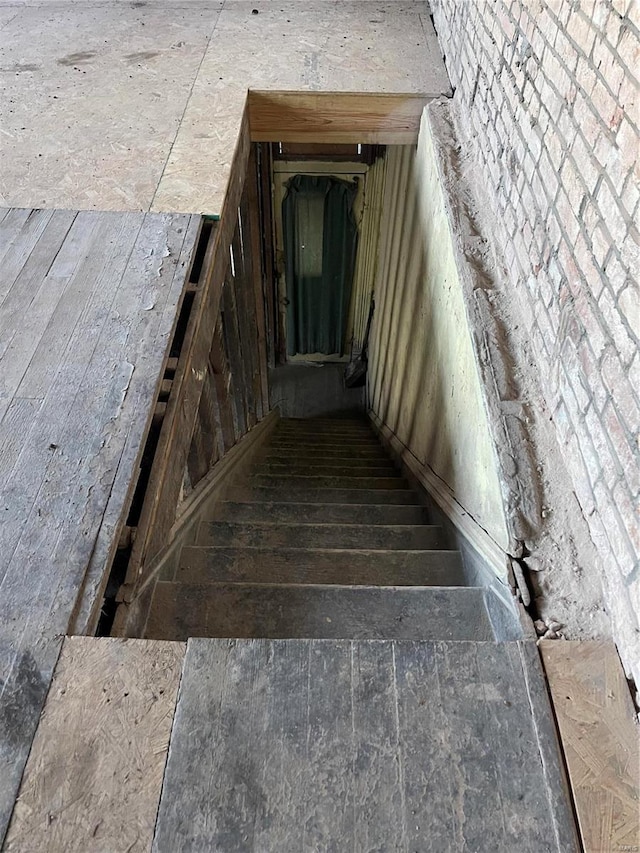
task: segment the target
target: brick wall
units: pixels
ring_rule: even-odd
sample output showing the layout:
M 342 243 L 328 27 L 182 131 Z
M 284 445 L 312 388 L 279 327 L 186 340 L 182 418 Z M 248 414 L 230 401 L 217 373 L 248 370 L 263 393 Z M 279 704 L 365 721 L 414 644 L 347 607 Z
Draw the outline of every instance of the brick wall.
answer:
M 603 562 L 608 607 L 623 656 L 640 684 L 638 617 L 640 610 L 640 525 L 638 520 L 640 395 L 639 199 L 640 98 L 640 0 L 431 0 L 432 14 L 459 108 L 459 134 L 473 145 L 494 210 L 495 234 L 530 326 L 530 336 L 545 395 L 576 492 Z

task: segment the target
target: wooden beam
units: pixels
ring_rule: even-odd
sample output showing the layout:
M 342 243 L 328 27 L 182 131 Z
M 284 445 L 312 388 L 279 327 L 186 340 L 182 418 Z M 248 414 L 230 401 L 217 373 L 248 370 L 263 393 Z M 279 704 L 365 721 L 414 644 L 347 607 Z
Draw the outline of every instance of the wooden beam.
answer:
M 424 106 L 437 95 L 350 93 L 314 92 L 271 92 L 250 90 L 248 98 L 251 141 L 376 144 L 393 145 L 413 144 L 417 142 L 421 116 Z
M 249 163 L 246 199 L 246 214 L 245 223 L 248 233 L 248 251 L 251 262 L 252 281 L 254 293 L 257 336 L 257 363 L 259 382 L 259 391 L 260 398 L 259 417 L 269 411 L 268 370 L 267 363 L 266 324 L 266 310 L 264 291 L 266 280 L 263 268 L 262 250 L 260 232 L 260 217 L 258 175 L 255 150 L 255 146 L 252 146 Z

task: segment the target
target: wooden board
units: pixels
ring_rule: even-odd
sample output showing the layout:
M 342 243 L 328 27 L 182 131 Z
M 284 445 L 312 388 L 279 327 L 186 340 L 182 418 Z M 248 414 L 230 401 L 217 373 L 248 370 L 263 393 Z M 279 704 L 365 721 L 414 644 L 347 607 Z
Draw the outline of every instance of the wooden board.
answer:
M 248 101 L 252 141 L 346 143 L 397 145 L 413 144 L 417 142 L 422 110 L 432 97 L 420 95 L 407 95 L 327 92 L 276 92 L 251 90 Z
M 541 641 L 540 647 L 564 750 L 585 853 L 609 853 L 614 851 L 637 850 L 640 844 L 640 731 L 636 720 L 629 690 L 616 649 L 610 640 L 596 641 Z
M 0 310 L 0 577 L 0 780 L 0 837 L 3 833 L 64 634 L 91 629 L 99 612 L 106 569 L 119 540 L 158 391 L 200 218 L 178 215 L 52 211 L 9 211 L 3 219 L 3 300 Z
M 556 748 L 549 705 L 536 706 L 531 697 L 530 660 L 519 643 L 189 640 L 153 848 L 157 851 L 262 850 L 419 850 L 423 853 L 458 853 L 463 850 L 575 853 L 577 849 L 569 804 L 550 791 L 562 790 L 557 768 L 545 753 Z M 546 702 L 542 681 L 535 688 Z
M 10 853 L 29 850 L 40 851 L 147 851 L 151 846 L 185 649 L 184 644 L 76 637 L 65 640 L 27 765 L 3 851 Z
M 386 640 L 390 639 L 433 640 L 440 637 L 449 640 L 491 640 L 494 636 L 481 589 L 468 587 L 402 586 L 397 587 L 324 585 L 320 584 L 188 583 L 162 581 L 157 583 L 146 626 L 144 636 L 153 639 L 185 640 L 191 637 L 289 638 Z

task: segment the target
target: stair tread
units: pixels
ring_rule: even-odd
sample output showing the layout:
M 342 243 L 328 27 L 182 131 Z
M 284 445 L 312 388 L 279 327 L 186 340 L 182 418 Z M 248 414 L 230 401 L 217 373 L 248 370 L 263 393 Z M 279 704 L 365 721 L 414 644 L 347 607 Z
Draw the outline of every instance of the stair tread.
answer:
M 227 520 L 258 521 L 262 520 L 295 521 L 306 519 L 310 522 L 331 523 L 344 523 L 355 517 L 368 524 L 408 524 L 419 525 L 427 523 L 427 509 L 418 505 L 326 503 L 285 502 L 259 501 L 246 502 L 224 501 L 217 505 L 214 512 L 214 520 Z
M 392 464 L 380 465 L 369 464 L 361 465 L 346 465 L 325 463 L 318 465 L 312 460 L 305 462 L 274 462 L 266 460 L 255 465 L 252 470 L 254 474 L 273 476 L 338 476 L 397 477 L 401 475 Z
M 295 445 L 284 447 L 279 447 L 271 445 L 266 445 L 261 453 L 270 458 L 320 458 L 324 459 L 345 458 L 351 460 L 361 460 L 377 459 L 389 461 L 389 457 L 379 445 L 361 447 L 345 446 L 341 444 L 327 447 L 314 447 Z
M 256 522 L 208 521 L 201 524 L 197 537 L 198 544 L 226 545 L 250 545 L 270 547 L 316 547 L 338 549 L 362 547 L 372 550 L 404 549 L 402 550 L 445 548 L 446 542 L 442 527 L 437 525 L 377 525 L 333 523 L 265 521 Z
M 366 448 L 371 447 L 380 448 L 379 442 L 374 435 L 340 436 L 327 434 L 319 435 L 288 433 L 274 433 L 268 446 L 280 446 L 284 445 L 303 446 L 353 446 Z
M 294 586 L 242 584 L 189 584 L 162 581 L 156 585 L 146 629 L 147 638 L 184 640 L 191 636 L 218 637 L 290 637 L 368 639 L 459 639 L 490 640 L 493 636 L 481 589 L 470 587 L 394 587 L 302 585 Z M 173 629 L 173 636 L 167 637 L 168 625 Z
M 249 484 L 231 486 L 226 494 L 227 498 L 235 500 L 272 500 L 280 503 L 287 502 L 297 503 L 301 501 L 315 503 L 350 503 L 359 504 L 363 503 L 405 505 L 418 505 L 418 498 L 411 489 L 346 489 L 323 487 L 310 488 L 296 485 L 265 486 Z
M 407 485 L 403 477 L 399 475 L 379 477 L 351 476 L 343 474 L 338 476 L 322 475 L 280 475 L 250 474 L 250 481 L 258 485 L 278 487 L 287 486 L 299 486 L 313 489 L 318 487 L 333 488 L 358 488 L 383 490 L 388 489 L 406 489 Z
M 265 463 L 281 465 L 290 463 L 299 465 L 306 464 L 317 466 L 330 466 L 341 465 L 355 467 L 370 466 L 380 466 L 390 468 L 395 468 L 394 463 L 383 454 L 366 456 L 354 456 L 347 450 L 343 456 L 335 455 L 309 454 L 308 452 L 294 453 L 288 450 L 280 453 L 267 452 L 260 456 L 256 456 L 256 463 L 261 464 Z
M 217 581 L 266 583 L 301 582 L 345 585 L 352 584 L 378 586 L 462 586 L 465 582 L 462 560 L 458 551 L 430 549 L 426 550 L 380 551 L 365 549 L 298 548 L 238 546 L 233 547 L 193 545 L 183 548 L 175 580 L 194 582 Z

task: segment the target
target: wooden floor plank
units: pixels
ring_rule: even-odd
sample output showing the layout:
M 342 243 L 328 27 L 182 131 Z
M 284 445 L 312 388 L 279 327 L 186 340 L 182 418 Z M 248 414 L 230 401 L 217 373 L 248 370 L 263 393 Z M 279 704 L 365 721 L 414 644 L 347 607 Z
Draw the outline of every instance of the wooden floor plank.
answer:
M 34 276 L 31 286 L 12 290 L 0 320 L 21 348 L 21 359 L 12 359 L 11 345 L 0 357 L 4 394 L 0 401 L 0 499 L 3 509 L 0 543 L 0 832 L 2 838 L 63 637 L 71 629 L 90 630 L 99 608 L 109 557 L 117 547 L 118 531 L 132 490 L 166 356 L 197 237 L 199 218 L 186 215 L 50 212 L 43 218 L 37 212 L 22 219 L 25 232 L 14 238 L 7 258 L 15 269 L 27 269 L 30 245 L 40 277 Z M 70 220 L 72 224 L 61 246 L 44 238 L 59 226 L 60 235 Z
M 406 806 L 406 776 L 402 753 L 401 732 L 398 712 L 396 670 L 396 649 L 394 643 L 369 644 L 353 643 L 350 652 L 353 747 L 353 768 L 349 781 L 353 787 L 352 798 L 354 817 L 353 835 L 362 849 L 394 850 L 406 848 L 409 831 Z M 323 653 L 321 647 L 316 654 Z
M 151 846 L 185 648 L 184 644 L 100 638 L 76 637 L 65 640 L 24 774 L 20 792 L 3 849 L 8 853 L 28 850 L 81 852 L 114 850 L 147 851 Z
M 451 773 L 451 738 L 449 721 L 444 710 L 440 688 L 435 643 L 404 643 L 402 649 L 395 643 L 395 664 L 398 722 L 402 735 L 400 755 L 404 774 L 404 808 L 411 817 L 406 830 L 410 849 L 418 849 L 426 853 L 438 853 L 450 850 L 458 834 L 458 824 L 455 816 L 457 787 Z
M 640 849 L 640 736 L 629 691 L 615 646 L 608 640 L 589 641 L 541 641 L 540 648 L 562 741 L 585 853 L 612 853 L 618 851 Z
M 16 212 L 5 232 L 9 231 L 7 238 L 0 246 L 0 260 L 2 264 L 2 283 L 0 287 L 0 303 L 4 301 L 6 296 L 10 291 L 16 279 L 42 235 L 53 215 L 53 210 L 28 210 Z M 16 231 L 13 227 L 20 223 L 20 228 Z

